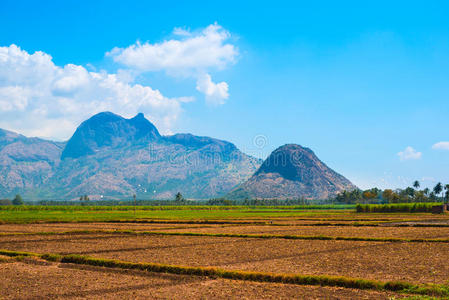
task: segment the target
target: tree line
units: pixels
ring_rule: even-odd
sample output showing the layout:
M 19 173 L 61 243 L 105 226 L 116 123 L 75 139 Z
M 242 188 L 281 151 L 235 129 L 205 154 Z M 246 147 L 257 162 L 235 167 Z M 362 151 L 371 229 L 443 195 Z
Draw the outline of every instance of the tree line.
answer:
M 432 189 L 426 188 L 420 189 L 421 185 L 419 181 L 415 180 L 411 186 L 404 189 L 387 189 L 383 190 L 376 188 L 365 190 L 358 189 L 349 191 L 344 191 L 338 194 L 335 198 L 336 203 L 354 204 L 365 203 L 363 204 L 376 203 L 406 203 L 429 202 L 442 202 L 449 203 L 449 184 L 444 185 L 440 182 L 435 185 Z
M 23 205 L 24 203 L 24 202 L 20 194 L 17 194 L 14 198 L 13 200 L 7 199 L 0 199 L 0 205 Z

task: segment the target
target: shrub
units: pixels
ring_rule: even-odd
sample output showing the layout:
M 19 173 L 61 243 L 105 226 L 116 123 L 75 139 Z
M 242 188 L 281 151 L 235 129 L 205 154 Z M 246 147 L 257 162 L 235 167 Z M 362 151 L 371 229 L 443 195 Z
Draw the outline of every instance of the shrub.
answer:
M 357 204 L 356 209 L 357 213 L 393 213 L 397 212 L 414 213 L 427 213 L 432 212 L 432 207 L 441 203 L 398 203 L 396 204 Z

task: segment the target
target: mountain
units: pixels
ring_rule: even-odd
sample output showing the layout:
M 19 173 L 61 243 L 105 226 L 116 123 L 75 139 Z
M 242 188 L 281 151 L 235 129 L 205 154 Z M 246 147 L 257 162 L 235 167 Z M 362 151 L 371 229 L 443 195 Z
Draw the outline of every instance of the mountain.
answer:
M 59 163 L 64 143 L 54 142 L 36 138 L 29 138 L 6 130 L 0 129 L 0 195 L 4 197 L 13 195 L 14 193 L 26 191 L 34 191 L 44 185 L 54 173 L 55 168 Z
M 316 199 L 327 199 L 344 190 L 351 190 L 357 188 L 349 180 L 332 170 L 321 161 L 317 157 L 311 149 L 294 144 L 287 144 L 273 151 L 251 178 L 229 193 L 227 197 L 231 199 L 254 198 L 260 199 L 263 198 L 271 199 L 275 198 L 280 199 L 293 199 L 297 198 Z
M 107 149 L 121 148 L 127 145 L 132 145 L 140 141 L 144 143 L 150 141 L 155 140 L 161 137 L 155 126 L 140 113 L 133 118 L 127 119 L 109 112 L 102 112 L 83 122 L 77 129 L 74 134 L 68 142 L 62 154 L 62 159 L 69 158 L 76 158 L 88 155 L 94 154 L 102 148 Z
M 95 115 L 81 124 L 70 139 L 65 144 L 34 138 L 29 138 L 7 131 L 0 131 L 0 159 L 2 174 L 0 180 L 0 197 L 10 197 L 15 193 L 21 193 L 28 199 L 77 199 L 81 195 L 88 194 L 92 200 L 102 197 L 115 199 L 128 198 L 135 194 L 142 199 L 173 199 L 176 193 L 180 192 L 187 198 L 204 199 L 223 195 L 250 177 L 260 165 L 261 161 L 241 152 L 230 142 L 207 137 L 201 137 L 190 134 L 177 134 L 169 136 L 161 136 L 156 127 L 140 113 L 130 120 L 106 111 Z

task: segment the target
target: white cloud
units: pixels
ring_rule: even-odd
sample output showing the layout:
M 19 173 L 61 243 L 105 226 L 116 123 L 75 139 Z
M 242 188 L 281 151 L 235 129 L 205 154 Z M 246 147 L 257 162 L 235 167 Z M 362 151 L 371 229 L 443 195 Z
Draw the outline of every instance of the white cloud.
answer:
M 175 28 L 174 33 L 184 38 L 168 40 L 160 43 L 151 44 L 147 42 L 143 44 L 138 42 L 126 48 L 115 48 L 106 54 L 115 61 L 132 68 L 143 71 L 159 71 L 163 70 L 173 74 L 191 70 L 204 69 L 213 67 L 218 68 L 223 68 L 230 64 L 235 62 L 238 51 L 234 45 L 224 43 L 231 35 L 218 24 L 214 24 L 207 27 L 198 33 L 192 33 L 187 30 Z
M 144 112 L 164 132 L 168 132 L 181 111 L 181 103 L 192 99 L 185 97 L 179 99 L 164 97 L 159 91 L 143 85 L 130 83 L 126 73 L 110 74 L 106 72 L 90 72 L 82 66 L 70 64 L 61 67 L 54 64 L 50 55 L 42 52 L 37 52 L 30 54 L 16 46 L 12 45 L 8 47 L 0 47 L 0 127 L 20 132 L 27 135 L 49 137 L 63 139 L 70 136 L 78 123 L 98 112 L 108 110 L 129 117 L 139 112 Z
M 449 142 L 445 141 L 440 142 L 436 143 L 432 146 L 432 149 L 439 150 L 449 150 Z
M 193 34 L 190 31 L 190 30 L 182 28 L 176 27 L 175 29 L 174 27 L 173 33 L 174 35 L 183 36 L 190 36 Z
M 178 39 L 166 40 L 160 43 L 151 44 L 148 42 L 143 43 L 138 42 L 126 48 L 115 48 L 106 54 L 115 61 L 127 67 L 140 72 L 146 72 L 163 71 L 172 76 L 179 76 L 196 78 L 198 82 L 204 82 L 204 73 L 210 73 L 211 69 L 220 70 L 236 62 L 238 54 L 238 49 L 233 45 L 227 42 L 230 37 L 229 32 L 219 25 L 215 23 L 199 31 L 193 32 L 187 29 L 175 28 L 173 32 Z M 220 99 L 219 103 L 223 104 L 227 96 L 228 85 L 224 82 L 220 82 L 214 90 L 214 95 L 207 94 L 211 89 L 196 89 L 205 94 L 206 100 L 215 99 Z
M 422 153 L 417 151 L 413 148 L 410 146 L 408 146 L 402 151 L 398 153 L 398 157 L 399 156 L 401 161 L 410 160 L 416 160 L 421 158 L 422 157 Z
M 228 90 L 228 84 L 225 82 L 215 83 L 211 80 L 211 76 L 208 74 L 203 74 L 198 77 L 196 89 L 204 94 L 208 103 L 215 105 L 220 105 L 225 103 L 225 100 L 229 97 Z

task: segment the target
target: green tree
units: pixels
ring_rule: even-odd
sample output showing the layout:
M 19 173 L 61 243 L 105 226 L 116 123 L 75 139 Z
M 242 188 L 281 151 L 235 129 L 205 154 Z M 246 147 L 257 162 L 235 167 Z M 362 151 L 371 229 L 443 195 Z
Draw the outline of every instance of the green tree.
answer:
M 17 194 L 13 200 L 12 203 L 14 205 L 23 205 L 24 203 L 22 197 L 19 195 L 21 194 Z
M 448 203 L 449 203 L 449 184 L 446 184 L 444 187 L 444 188 L 446 192 L 445 191 L 445 195 L 444 199 L 445 197 L 445 202 Z
M 428 199 L 425 194 L 424 191 L 416 191 L 414 197 L 414 201 L 417 202 L 427 202 L 428 200 Z
M 382 194 L 382 198 L 384 199 L 389 203 L 393 203 L 393 201 L 395 197 L 395 194 L 397 197 L 397 195 L 393 190 L 389 189 L 385 189 Z
M 184 198 L 180 192 L 178 192 L 175 197 L 175 201 L 180 202 L 181 202 L 185 199 Z
M 372 190 L 366 190 L 368 191 L 364 191 L 362 195 L 364 200 L 365 200 L 365 203 L 369 203 L 372 199 L 376 198 L 377 194 Z
M 413 186 L 416 190 L 419 189 L 420 185 L 419 181 L 417 179 L 415 182 L 414 180 Z
M 441 183 L 442 182 L 438 182 L 436 186 L 433 189 L 434 194 L 437 196 L 443 191 L 443 187 Z
M 409 187 L 407 187 L 404 191 L 404 192 L 407 197 L 407 202 L 409 202 L 409 200 L 413 198 L 415 194 L 415 190 L 413 188 Z

